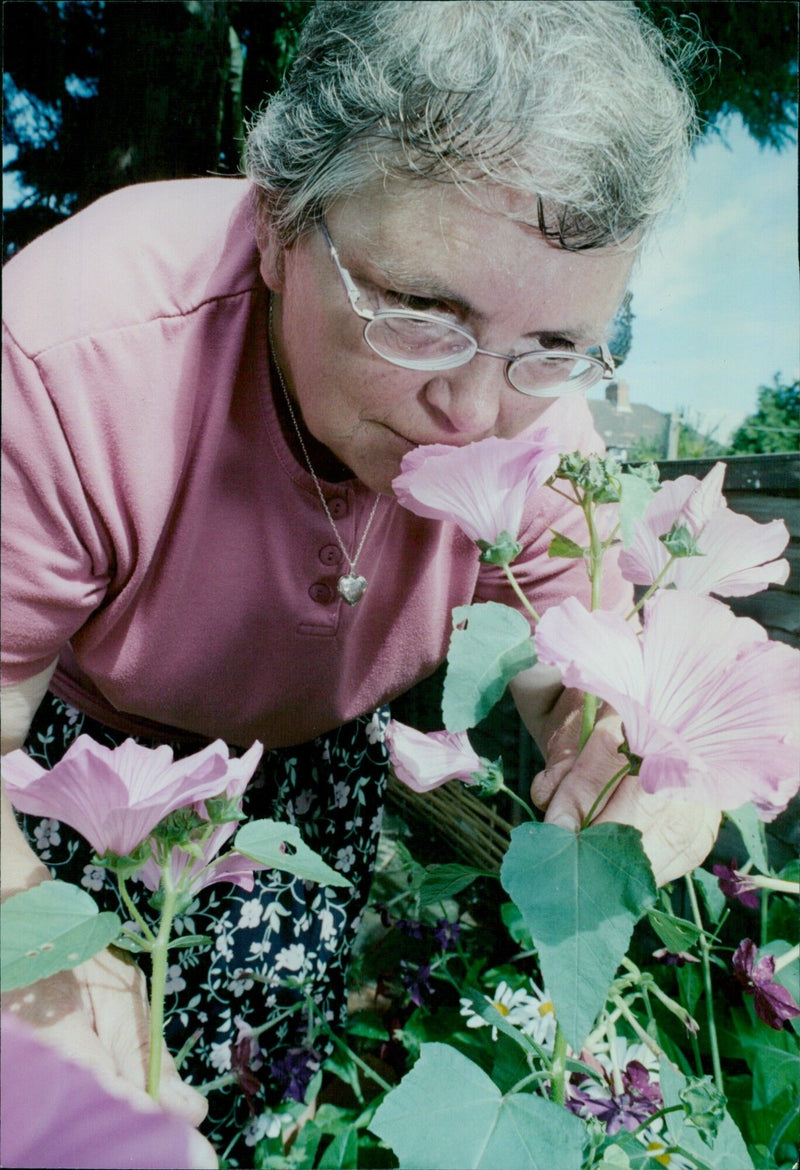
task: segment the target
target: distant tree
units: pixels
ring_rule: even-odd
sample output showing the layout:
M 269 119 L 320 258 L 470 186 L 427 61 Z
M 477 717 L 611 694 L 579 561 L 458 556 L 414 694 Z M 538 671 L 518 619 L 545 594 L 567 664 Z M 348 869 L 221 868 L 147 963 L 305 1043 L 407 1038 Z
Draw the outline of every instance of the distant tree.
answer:
M 728 448 L 721 444 L 710 435 L 704 434 L 692 427 L 681 422 L 678 437 L 675 459 L 685 459 L 715 458 L 728 453 Z M 665 447 L 665 440 L 660 441 L 650 438 L 642 438 L 632 447 L 629 453 L 630 462 L 662 461 L 668 456 Z
M 758 391 L 758 406 L 756 411 L 747 417 L 732 437 L 730 451 L 735 454 L 792 452 L 800 451 L 800 381 L 787 384 L 782 382 L 779 375 L 774 375 L 772 386 L 761 386 Z

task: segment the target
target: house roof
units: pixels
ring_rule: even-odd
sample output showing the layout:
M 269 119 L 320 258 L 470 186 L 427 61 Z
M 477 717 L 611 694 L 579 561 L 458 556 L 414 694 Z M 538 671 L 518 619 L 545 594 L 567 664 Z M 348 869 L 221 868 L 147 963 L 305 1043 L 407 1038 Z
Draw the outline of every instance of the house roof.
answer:
M 596 429 L 602 437 L 611 452 L 625 454 L 643 440 L 651 444 L 659 444 L 665 453 L 669 429 L 669 416 L 649 406 L 640 404 L 632 404 L 626 409 L 620 410 L 615 404 L 604 399 L 588 401 Z

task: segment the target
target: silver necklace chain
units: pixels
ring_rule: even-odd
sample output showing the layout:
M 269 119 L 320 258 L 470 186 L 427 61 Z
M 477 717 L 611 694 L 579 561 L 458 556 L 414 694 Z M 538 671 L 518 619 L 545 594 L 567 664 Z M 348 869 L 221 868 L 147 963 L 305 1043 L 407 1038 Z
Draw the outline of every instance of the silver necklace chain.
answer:
M 365 527 L 354 555 L 350 556 L 332 515 L 320 482 L 312 464 L 277 357 L 274 339 L 272 300 L 270 300 L 268 317 L 270 346 L 274 365 L 287 407 L 299 444 L 322 506 L 341 551 L 350 568 L 350 574 L 338 577 L 337 588 L 340 596 L 350 605 L 356 604 L 366 590 L 367 583 L 364 577 L 356 574 L 356 565 L 362 551 L 380 502 L 380 495 L 377 494 Z

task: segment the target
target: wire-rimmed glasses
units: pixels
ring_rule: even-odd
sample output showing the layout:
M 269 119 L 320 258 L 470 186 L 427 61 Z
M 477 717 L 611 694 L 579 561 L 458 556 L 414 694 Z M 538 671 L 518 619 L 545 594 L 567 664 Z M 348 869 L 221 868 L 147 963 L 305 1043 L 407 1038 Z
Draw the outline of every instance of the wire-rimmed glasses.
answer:
M 364 341 L 378 356 L 402 368 L 433 371 L 457 368 L 467 363 L 478 353 L 505 361 L 505 377 L 511 387 L 524 395 L 534 397 L 555 397 L 587 389 L 602 378 L 611 379 L 615 371 L 613 360 L 605 342 L 580 353 L 567 350 L 541 349 L 517 355 L 507 355 L 480 348 L 471 332 L 462 326 L 431 313 L 398 308 L 372 310 L 359 304 L 363 295 L 342 263 L 325 223 L 319 223 L 353 311 L 364 321 Z

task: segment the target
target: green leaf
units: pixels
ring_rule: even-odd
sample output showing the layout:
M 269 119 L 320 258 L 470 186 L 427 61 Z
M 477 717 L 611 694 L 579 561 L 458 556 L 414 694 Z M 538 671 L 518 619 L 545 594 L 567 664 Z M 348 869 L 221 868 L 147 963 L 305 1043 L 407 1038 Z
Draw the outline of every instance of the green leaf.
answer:
M 550 823 L 527 823 L 514 830 L 501 870 L 501 884 L 520 909 L 536 946 L 544 982 L 552 998 L 556 1016 L 570 1046 L 579 1052 L 606 998 L 606 994 L 630 942 L 634 925 L 656 899 L 655 879 L 641 844 L 641 833 L 629 826 L 610 824 L 593 825 L 578 834 Z
M 734 810 L 727 811 L 725 815 L 734 823 L 740 834 L 749 856 L 758 870 L 764 874 L 769 874 L 770 870 L 767 851 L 765 826 L 763 821 L 759 818 L 753 803 L 747 803 Z
M 356 1166 L 358 1161 L 358 1130 L 350 1125 L 348 1128 L 337 1134 L 327 1148 L 318 1164 L 319 1170 L 345 1170 L 350 1167 Z
M 474 726 L 484 718 L 503 694 L 510 680 L 522 671 L 534 665 L 536 660 L 529 624 L 522 614 L 508 606 L 492 602 L 454 608 L 453 615 L 454 627 L 450 642 L 442 705 L 445 726 L 448 731 L 463 731 Z
M 456 863 L 429 865 L 419 888 L 420 906 L 431 905 L 453 897 L 466 888 L 479 877 L 486 875 L 486 871 Z
M 648 912 L 649 923 L 669 952 L 677 953 L 687 950 L 693 946 L 703 933 L 694 923 L 657 909 L 653 909 Z
M 559 557 L 571 559 L 582 559 L 585 554 L 585 549 L 574 541 L 560 533 L 550 530 L 554 532 L 554 536 L 548 548 L 548 557 L 552 558 Z
M 627 548 L 633 542 L 635 522 L 642 518 L 654 494 L 654 487 L 640 476 L 630 473 L 622 473 L 619 478 L 622 486 L 619 515 L 623 545 Z
M 380 1105 L 370 1126 L 373 1132 L 392 1147 L 403 1170 L 521 1170 L 581 1170 L 584 1129 L 581 1122 L 562 1108 L 545 1099 L 526 1093 L 504 1096 L 484 1071 L 456 1050 L 443 1044 L 426 1044 L 415 1067 Z
M 714 925 L 718 924 L 726 906 L 725 896 L 720 889 L 718 879 L 714 875 L 703 869 L 697 869 L 692 872 L 691 877 L 699 887 L 710 918 Z
M 3 906 L 0 921 L 0 955 L 2 959 L 0 978 L 3 992 L 23 987 L 63 970 L 74 968 L 114 942 L 121 929 L 121 921 L 114 912 L 100 912 L 92 897 L 79 887 L 60 881 L 47 881 L 10 897 Z
M 660 1081 L 665 1107 L 680 1105 L 683 1111 L 667 1114 L 666 1121 L 670 1142 L 696 1156 L 700 1164 L 714 1170 L 754 1170 L 746 1145 L 736 1124 L 726 1111 L 723 1116 L 713 1143 L 709 1146 L 704 1141 L 699 1130 L 685 1114 L 681 1095 L 685 1093 L 691 1082 L 666 1060 L 660 1063 Z
M 259 863 L 276 868 L 300 878 L 329 886 L 348 887 L 353 885 L 345 876 L 333 869 L 314 851 L 302 841 L 299 830 L 296 826 L 264 819 L 250 822 L 240 829 L 236 836 L 234 844 L 235 851 Z
M 212 936 L 197 934 L 193 934 L 179 937 L 171 941 L 168 945 L 169 950 L 196 946 L 197 947 L 210 945 L 213 941 Z
M 755 1017 L 752 999 L 747 1002 L 747 1010 L 736 1009 L 730 1015 L 737 1034 L 737 1039 L 753 1077 L 753 1101 L 756 1108 L 766 1107 L 787 1089 L 796 1091 L 800 1078 L 800 1054 L 796 1035 L 788 1030 L 776 1031 Z

